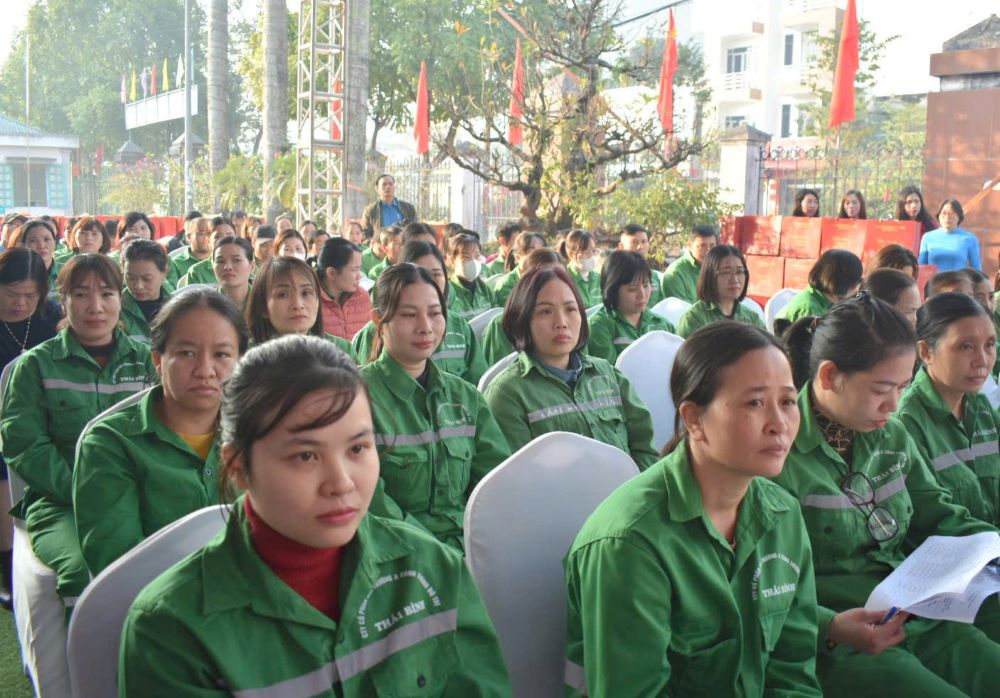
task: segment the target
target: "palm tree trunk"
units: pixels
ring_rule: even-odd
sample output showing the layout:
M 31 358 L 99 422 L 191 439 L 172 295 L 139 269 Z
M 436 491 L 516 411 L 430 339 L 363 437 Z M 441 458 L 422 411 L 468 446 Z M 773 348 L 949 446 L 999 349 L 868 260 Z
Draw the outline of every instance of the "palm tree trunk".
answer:
M 265 204 L 268 220 L 273 221 L 282 211 L 272 184 L 274 159 L 287 140 L 288 116 L 288 18 L 286 0 L 264 0 L 263 57 L 263 95 L 264 103 L 262 148 L 265 182 Z
M 223 169 L 229 157 L 229 131 L 228 106 L 226 88 L 228 69 L 228 0 L 210 0 L 208 11 L 207 99 L 208 121 L 209 159 L 210 169 L 213 175 Z M 213 209 L 218 207 L 218 196 L 213 183 L 212 189 Z

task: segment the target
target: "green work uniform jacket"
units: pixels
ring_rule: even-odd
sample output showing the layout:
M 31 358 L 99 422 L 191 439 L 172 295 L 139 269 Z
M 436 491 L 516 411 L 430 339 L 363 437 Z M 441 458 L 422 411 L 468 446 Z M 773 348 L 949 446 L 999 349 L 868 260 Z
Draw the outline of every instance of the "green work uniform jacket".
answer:
M 166 427 L 156 412 L 163 398 L 163 387 L 156 387 L 135 404 L 114 413 L 99 421 L 81 435 L 80 447 L 73 473 L 73 507 L 82 550 L 91 574 L 95 576 L 112 562 L 158 530 L 193 511 L 217 503 L 221 468 L 218 438 L 213 444 L 207 458 L 203 459 L 177 434 Z
M 448 306 L 449 314 L 455 313 L 467 321 L 491 308 L 496 307 L 493 292 L 480 277 L 475 279 L 472 293 L 457 276 L 452 276 L 449 281 L 450 287 L 448 294 Z
M 614 365 L 619 355 L 632 343 L 648 332 L 657 331 L 676 332 L 672 322 L 647 310 L 642 313 L 638 328 L 626 319 L 619 310 L 602 307 L 588 319 L 589 333 L 587 352 L 590 356 L 595 356 L 603 359 Z
M 384 350 L 379 359 L 361 369 L 371 398 L 375 435 L 385 493 L 407 514 L 411 515 L 440 540 L 461 549 L 463 545 L 463 521 L 465 505 L 472 490 L 483 477 L 511 454 L 506 439 L 483 398 L 473 386 L 429 362 L 425 387 L 409 374 Z
M 829 299 L 820 291 L 811 286 L 793 297 L 789 302 L 776 316 L 776 320 L 784 320 L 791 324 L 804 317 L 816 317 L 824 315 L 828 312 L 832 305 Z
M 493 281 L 493 285 L 494 299 L 497 307 L 503 307 L 521 276 L 520 268 L 516 268 L 511 271 L 504 274 Z
M 384 258 L 379 261 L 367 272 L 367 276 L 373 281 L 376 281 L 381 273 L 390 266 L 388 258 Z
M 998 445 L 997 417 L 986 397 L 979 393 L 967 394 L 964 399 L 962 419 L 956 418 L 939 394 L 926 370 L 922 367 L 900 401 L 896 416 L 904 425 L 942 488 L 948 491 L 956 504 L 963 506 L 976 518 L 996 526 L 1000 521 L 1000 449 Z
M 482 337 L 482 349 L 487 367 L 492 366 L 500 360 L 515 351 L 502 328 L 503 314 L 499 314 L 488 322 Z
M 72 469 L 77 439 L 87 422 L 109 407 L 148 386 L 156 374 L 149 348 L 130 340 L 120 328 L 114 332 L 116 346 L 106 366 L 102 368 L 86 351 L 67 327 L 51 339 L 32 348 L 19 359 L 11 375 L 3 401 L 3 415 L 0 426 L 4 454 L 9 466 L 28 484 L 24 496 L 17 508 L 18 515 L 24 519 L 34 503 L 45 499 L 59 506 L 70 507 L 72 498 Z
M 1000 314 L 1000 307 L 997 307 L 992 314 L 992 320 L 999 339 L 1000 337 Z M 1000 351 L 992 369 L 992 374 L 995 379 L 1000 375 Z M 1000 292 L 994 293 L 994 301 L 996 302 L 1000 301 Z
M 200 261 L 193 264 L 183 276 L 181 276 L 176 286 L 178 288 L 193 284 L 204 284 L 217 285 L 218 281 L 214 269 L 214 263 L 212 258 Z
M 486 277 L 494 276 L 505 273 L 505 266 L 506 256 L 498 253 L 492 261 L 484 265 L 482 272 L 482 275 Z
M 487 368 L 479 342 L 467 321 L 451 312 L 450 307 L 447 315 L 445 336 L 430 358 L 438 367 L 447 372 L 458 376 L 475 386 Z M 371 351 L 377 332 L 375 324 L 369 321 L 353 338 L 352 345 L 361 364 L 370 363 Z
M 174 288 L 178 288 L 180 279 L 189 272 L 194 265 L 205 260 L 200 260 L 191 253 L 190 246 L 187 246 L 175 256 L 170 257 L 167 275 L 167 280 Z M 213 281 L 208 281 L 204 283 L 212 283 L 215 279 L 213 270 L 212 277 Z
M 685 339 L 689 337 L 697 330 L 704 326 L 714 322 L 727 320 L 741 322 L 757 326 L 761 329 L 765 329 L 764 323 L 758 314 L 740 303 L 736 304 L 735 311 L 732 316 L 726 316 L 718 305 L 699 300 L 684 312 L 678 322 L 677 333 Z
M 461 555 L 416 528 L 368 514 L 342 553 L 339 584 L 340 618 L 338 622 L 319 611 L 279 578 L 255 551 L 242 503 L 238 501 L 224 531 L 207 545 L 153 581 L 139 595 L 129 612 L 123 629 L 118 687 L 122 698 L 284 697 L 361 698 L 376 696 L 508 697 L 511 689 L 494 629 Z
M 700 264 L 693 256 L 689 250 L 685 249 L 684 253 L 677 259 L 669 265 L 662 275 L 662 293 L 664 298 L 669 297 L 679 298 L 693 304 L 698 301 L 697 292 L 697 284 L 701 269 Z
M 650 297 L 647 303 L 647 308 L 652 308 L 665 298 L 662 291 L 662 274 L 656 270 L 651 269 L 651 290 Z
M 596 271 L 591 271 L 585 279 L 582 274 L 577 268 L 575 264 L 568 264 L 566 268 L 567 273 L 574 282 L 583 300 L 584 306 L 584 310 L 602 304 L 602 298 L 600 280 L 600 273 Z
M 557 431 L 576 433 L 608 444 L 630 454 L 640 469 L 645 469 L 657 461 L 658 455 L 652 444 L 653 429 L 650 414 L 639 399 L 626 376 L 605 360 L 580 354 L 582 370 L 573 388 L 547 370 L 527 352 L 521 352 L 515 361 L 498 375 L 485 390 L 486 401 L 505 434 L 511 449 L 515 451 L 542 434 Z
M 816 645 L 816 592 L 810 541 L 796 500 L 781 488 L 761 478 L 753 479 L 740 505 L 733 547 L 715 528 L 705 511 L 701 494 L 682 442 L 672 453 L 610 495 L 585 522 L 565 560 L 568 605 L 566 682 L 570 695 L 597 698 L 699 697 L 822 696 L 815 674 Z
M 954 504 L 949 494 L 941 488 L 903 424 L 892 416 L 885 427 L 856 435 L 852 448 L 852 461 L 849 465 L 827 442 L 813 415 L 810 395 L 811 383 L 807 382 L 800 393 L 798 401 L 801 417 L 800 428 L 782 472 L 775 480 L 799 500 L 813 549 L 817 589 L 820 649 L 824 651 L 828 625 L 837 612 L 864 606 L 872 590 L 905 559 L 907 555 L 929 535 L 962 536 L 995 529 L 990 525 L 975 519 L 963 508 Z M 849 472 L 863 472 L 873 484 L 877 504 L 888 509 L 898 522 L 899 530 L 893 538 L 880 543 L 875 541 L 867 529 L 867 516 L 842 493 L 841 486 Z M 928 622 L 915 618 L 910 624 Z
M 364 246 L 362 253 L 362 273 L 367 276 L 369 271 L 381 261 L 381 260 L 372 250 L 370 246 Z
M 135 298 L 127 288 L 123 290 L 121 301 L 121 310 L 120 317 L 126 333 L 132 340 L 148 346 L 151 342 L 150 324 L 146 319 Z M 169 300 L 171 294 L 165 282 L 161 290 L 160 297 L 164 304 Z

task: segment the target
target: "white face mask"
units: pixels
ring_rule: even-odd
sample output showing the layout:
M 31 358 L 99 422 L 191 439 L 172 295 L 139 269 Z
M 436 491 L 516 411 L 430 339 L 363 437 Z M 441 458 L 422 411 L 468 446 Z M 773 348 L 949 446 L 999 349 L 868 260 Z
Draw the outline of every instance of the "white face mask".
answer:
M 290 255 L 293 257 L 301 260 L 304 261 L 306 260 L 306 253 L 304 252 L 294 252 Z
M 588 273 L 594 271 L 596 267 L 596 259 L 593 257 L 592 257 L 578 261 L 578 265 L 581 271 Z
M 475 280 L 479 276 L 481 269 L 481 264 L 479 260 L 467 260 L 462 263 L 462 266 L 460 276 L 467 281 Z

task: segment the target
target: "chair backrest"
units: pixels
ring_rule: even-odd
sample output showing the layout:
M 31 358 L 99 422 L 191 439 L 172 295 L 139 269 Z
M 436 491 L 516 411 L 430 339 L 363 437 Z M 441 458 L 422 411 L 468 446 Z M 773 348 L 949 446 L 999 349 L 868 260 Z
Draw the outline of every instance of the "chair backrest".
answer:
M 503 308 L 491 308 L 472 318 L 468 321 L 471 328 L 476 335 L 477 339 L 482 340 L 486 328 L 493 318 L 503 313 Z
M 669 320 L 675 327 L 679 322 L 681 316 L 690 308 L 692 304 L 685 300 L 673 297 L 668 297 L 659 302 L 651 308 L 652 312 Z
M 562 561 L 587 517 L 613 490 L 639 472 L 629 455 L 611 446 L 576 434 L 553 432 L 537 437 L 481 479 L 469 498 L 464 517 L 464 533 L 467 562 L 498 633 L 501 648 L 512 682 L 512 694 L 521 698 L 563 696 L 566 593 Z
M 490 367 L 486 371 L 481 378 L 478 385 L 478 390 L 482 393 L 486 388 L 496 377 L 501 372 L 517 358 L 517 352 L 514 352 L 502 358 Z
M 103 570 L 87 587 L 75 606 L 69 627 L 67 651 L 73 695 L 91 698 L 112 698 L 118 695 L 117 685 L 120 639 L 126 614 L 132 603 L 143 588 L 172 565 L 202 547 L 224 527 L 227 509 L 225 505 L 215 505 L 191 513 L 156 532 Z
M 616 365 L 629 379 L 637 393 L 651 414 L 654 430 L 654 447 L 659 451 L 673 436 L 676 411 L 670 392 L 670 377 L 675 357 L 684 340 L 679 336 L 663 331 L 653 331 L 644 335 L 630 345 L 619 355 Z
M 179 247 L 168 253 L 168 258 L 174 258 L 186 252 L 190 249 L 190 245 L 184 245 Z
M 109 415 L 113 414 L 137 403 L 143 399 L 155 386 L 151 386 L 136 393 L 113 405 L 100 413 L 86 423 L 77 440 L 74 455 L 74 462 L 79 458 L 80 447 L 83 437 L 91 428 L 94 424 Z
M 8 486 L 10 490 L 11 499 L 11 503 L 16 504 L 22 499 L 26 484 L 24 480 L 11 469 L 8 466 Z M 11 375 L 16 364 L 20 358 L 20 356 L 6 364 L 0 374 L 0 418 L 2 418 L 2 412 L 3 400 L 7 390 Z M 2 442 L 0 442 L 0 452 L 2 452 Z
M 765 325 L 769 331 L 773 331 L 774 322 L 777 316 L 798 292 L 796 289 L 784 288 L 778 292 L 767 301 L 764 311 L 765 317 Z
M 764 310 L 757 301 L 749 297 L 745 297 L 741 303 L 742 305 L 751 310 L 759 316 L 762 321 L 766 321 L 766 318 Z
M 375 281 L 366 276 L 362 275 L 358 285 L 366 291 L 370 291 L 375 285 Z
M 176 289 L 174 295 L 176 295 L 198 289 L 203 290 L 218 290 L 218 285 L 205 283 L 191 283 Z
M 986 380 L 979 392 L 986 396 L 994 410 L 1000 407 L 1000 386 L 997 381 L 992 375 L 988 375 Z

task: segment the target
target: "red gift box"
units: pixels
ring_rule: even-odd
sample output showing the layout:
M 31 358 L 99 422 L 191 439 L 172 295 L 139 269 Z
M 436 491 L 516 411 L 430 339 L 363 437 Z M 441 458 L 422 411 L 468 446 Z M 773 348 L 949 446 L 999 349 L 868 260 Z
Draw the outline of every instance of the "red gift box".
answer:
M 777 256 L 767 256 L 747 255 L 746 259 L 749 276 L 749 294 L 757 299 L 763 297 L 765 301 L 783 288 L 784 279 L 785 259 Z
M 819 256 L 821 245 L 822 219 L 787 216 L 783 216 L 781 220 L 780 255 L 787 258 L 814 259 Z
M 723 216 L 720 220 L 720 237 L 721 243 L 731 245 L 741 249 L 740 228 L 737 216 Z
M 743 216 L 738 219 L 738 232 L 744 253 L 751 255 L 766 255 L 771 256 L 778 255 L 780 250 L 781 216 Z
M 867 235 L 867 225 L 868 221 L 862 220 L 827 218 L 822 218 L 821 252 L 825 252 L 831 249 L 841 249 L 849 251 L 861 258 L 864 252 Z
M 866 265 L 871 257 L 884 247 L 891 244 L 899 244 L 918 254 L 920 235 L 920 223 L 916 221 L 893 221 L 871 220 L 868 223 L 868 231 L 864 248 L 864 253 L 862 258 Z
M 937 273 L 937 265 L 919 265 L 918 267 L 916 280 L 921 297 L 922 300 L 925 300 L 924 295 L 924 291 L 928 281 Z
M 809 286 L 808 278 L 811 270 L 816 261 L 815 259 L 794 259 L 788 258 L 785 262 L 783 287 L 798 290 L 804 290 Z

